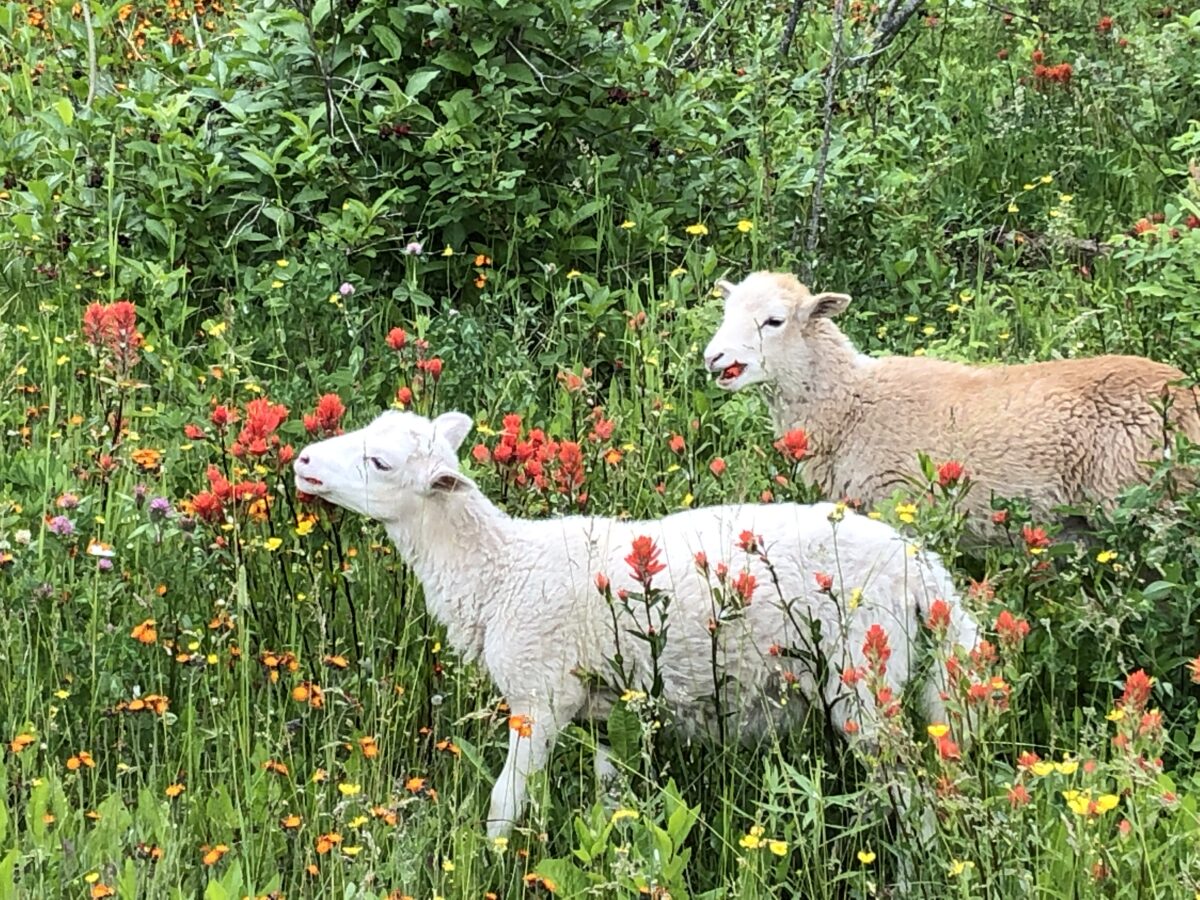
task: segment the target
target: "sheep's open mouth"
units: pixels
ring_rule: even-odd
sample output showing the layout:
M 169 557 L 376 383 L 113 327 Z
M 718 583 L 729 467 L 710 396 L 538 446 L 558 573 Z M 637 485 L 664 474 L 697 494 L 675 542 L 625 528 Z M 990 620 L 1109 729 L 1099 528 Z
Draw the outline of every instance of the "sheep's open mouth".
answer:
M 317 478 L 309 476 L 300 476 L 301 481 L 310 486 L 322 486 L 324 482 Z
M 746 364 L 738 362 L 736 362 L 722 370 L 718 380 L 724 382 L 730 382 L 740 377 L 746 368 Z

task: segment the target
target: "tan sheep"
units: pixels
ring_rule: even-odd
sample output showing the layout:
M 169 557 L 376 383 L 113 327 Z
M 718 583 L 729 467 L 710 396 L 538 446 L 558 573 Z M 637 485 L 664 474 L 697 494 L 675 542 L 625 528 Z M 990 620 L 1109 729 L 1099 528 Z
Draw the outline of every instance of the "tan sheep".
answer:
M 988 524 L 991 496 L 1026 499 L 1036 520 L 1050 521 L 1055 507 L 1109 503 L 1121 489 L 1148 478 L 1146 461 L 1159 459 L 1170 442 L 1168 425 L 1200 443 L 1200 389 L 1175 384 L 1186 377 L 1176 368 L 1140 357 L 1112 355 L 1017 365 L 969 365 L 920 357 L 869 357 L 859 353 L 831 319 L 846 309 L 851 297 L 838 293 L 813 294 L 791 274 L 756 272 L 737 285 L 717 282 L 726 299 L 723 322 L 705 350 L 705 363 L 720 387 L 733 391 L 759 382 L 765 386 L 777 433 L 804 428 L 811 444 L 806 473 L 828 496 L 877 503 L 919 475 L 918 451 L 938 462 L 959 460 L 974 484 L 964 501 L 972 535 L 995 539 L 1000 533 Z

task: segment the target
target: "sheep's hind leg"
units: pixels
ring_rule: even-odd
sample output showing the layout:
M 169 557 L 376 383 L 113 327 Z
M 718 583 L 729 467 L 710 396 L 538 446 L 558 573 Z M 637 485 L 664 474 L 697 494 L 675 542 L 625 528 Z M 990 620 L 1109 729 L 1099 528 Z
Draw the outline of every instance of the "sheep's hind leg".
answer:
M 525 710 L 510 719 L 509 748 L 505 764 L 492 790 L 487 825 L 487 835 L 493 839 L 507 835 L 516 823 L 525 804 L 528 777 L 543 769 L 548 761 L 558 730 L 553 714 L 548 708 L 512 703 L 513 710 Z
M 605 744 L 598 741 L 595 748 L 594 765 L 600 801 L 607 811 L 612 812 L 619 807 L 622 794 L 622 781 L 620 773 L 613 759 L 611 749 Z
M 897 824 L 914 851 L 901 857 L 894 886 L 897 896 L 907 896 L 916 874 L 915 860 L 931 846 L 937 830 L 936 817 L 929 803 L 914 804 L 912 774 L 904 764 L 883 765 L 878 762 L 880 729 L 883 725 L 876 703 L 864 681 L 859 681 L 850 692 L 840 685 L 840 676 L 832 675 L 826 687 L 827 695 L 837 698 L 829 710 L 833 724 L 851 747 L 867 759 L 877 760 L 869 766 L 874 777 L 881 780 L 887 799 L 888 812 L 895 816 Z
M 596 743 L 594 762 L 596 779 L 602 790 L 610 793 L 619 785 L 620 777 L 618 770 L 613 762 L 611 749 L 605 744 L 601 742 Z

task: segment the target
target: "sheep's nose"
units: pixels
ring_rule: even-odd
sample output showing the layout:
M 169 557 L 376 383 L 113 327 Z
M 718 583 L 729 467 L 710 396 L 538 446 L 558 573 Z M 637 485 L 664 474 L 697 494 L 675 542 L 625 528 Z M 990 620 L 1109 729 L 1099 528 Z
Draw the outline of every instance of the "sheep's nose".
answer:
M 303 465 L 308 465 L 311 460 L 309 455 L 305 454 L 299 457 L 297 461 Z
M 718 365 L 725 354 L 722 352 L 715 353 L 706 355 L 705 361 L 706 366 L 709 371 L 716 371 L 723 367 Z

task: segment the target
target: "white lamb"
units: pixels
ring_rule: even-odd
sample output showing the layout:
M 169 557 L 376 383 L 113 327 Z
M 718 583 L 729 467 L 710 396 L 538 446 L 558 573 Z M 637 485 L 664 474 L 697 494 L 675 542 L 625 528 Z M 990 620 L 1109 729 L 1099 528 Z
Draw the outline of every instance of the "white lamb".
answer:
M 1027 499 L 1036 520 L 1048 521 L 1057 507 L 1111 502 L 1121 489 L 1149 478 L 1146 461 L 1162 458 L 1170 427 L 1200 442 L 1200 390 L 1179 385 L 1185 375 L 1171 366 L 1138 357 L 1113 355 L 1018 365 L 967 365 L 922 357 L 890 356 L 873 359 L 858 352 L 832 320 L 850 304 L 849 295 L 827 292 L 814 295 L 791 274 L 755 272 L 738 284 L 717 282 L 725 297 L 724 320 L 704 351 L 705 364 L 722 388 L 733 391 L 763 383 L 777 433 L 803 427 L 809 438 L 808 476 L 831 498 L 877 503 L 919 476 L 918 452 L 925 452 L 937 463 L 953 460 L 962 464 L 974 485 L 964 500 L 970 534 L 988 541 L 1004 535 L 990 525 L 991 496 Z
M 517 718 L 504 768 L 491 794 L 489 835 L 505 835 L 522 812 L 528 775 L 544 768 L 558 732 L 574 717 L 604 716 L 624 688 L 649 688 L 652 670 L 649 644 L 632 636 L 663 625 L 656 616 L 650 622 L 642 601 L 619 596 L 643 590 L 630 567 L 638 553 L 654 587 L 671 595 L 659 666 L 663 698 L 679 724 L 754 737 L 797 718 L 807 702 L 819 697 L 832 706 L 832 721 L 845 734 L 871 740 L 876 733 L 875 702 L 861 681 L 853 691 L 840 685 L 842 668 L 860 663 L 869 626 L 881 625 L 892 649 L 885 678 L 897 695 L 910 675 L 910 651 L 922 617 L 936 598 L 945 599 L 950 611 L 949 640 L 975 647 L 978 628 L 959 604 L 952 581 L 935 554 L 913 552 L 891 527 L 828 504 L 723 506 L 686 511 L 652 522 L 581 516 L 535 520 L 513 519 L 491 503 L 458 467 L 457 450 L 473 426 L 469 416 L 451 411 L 432 421 L 413 413 L 388 411 L 364 428 L 307 446 L 294 463 L 297 490 L 380 521 L 423 585 L 427 610 L 446 627 L 448 640 L 462 657 L 483 662 Z M 799 651 L 809 650 L 810 619 L 820 623 L 819 650 L 831 664 L 826 682 L 818 685 Z M 945 719 L 935 675 L 917 693 L 931 719 Z M 619 646 L 629 682 L 607 684 Z M 720 683 L 725 728 L 717 728 L 714 684 Z M 749 600 L 722 610 L 720 600 L 738 592 Z M 611 774 L 602 752 L 597 754 L 597 774 Z M 832 587 L 822 590 L 817 575 L 832 577 Z M 728 566 L 721 592 L 716 570 Z M 718 673 L 710 661 L 715 639 Z M 613 609 L 621 632 L 614 634 Z

